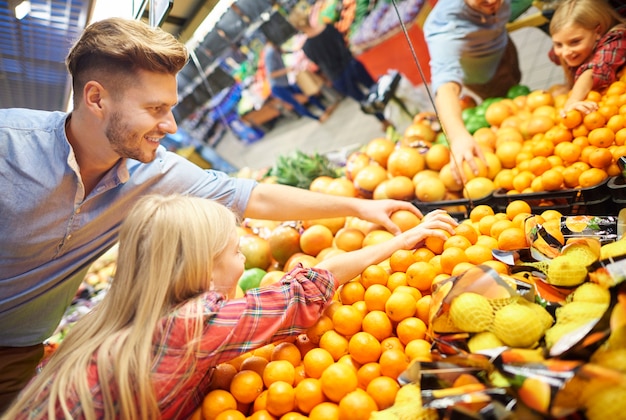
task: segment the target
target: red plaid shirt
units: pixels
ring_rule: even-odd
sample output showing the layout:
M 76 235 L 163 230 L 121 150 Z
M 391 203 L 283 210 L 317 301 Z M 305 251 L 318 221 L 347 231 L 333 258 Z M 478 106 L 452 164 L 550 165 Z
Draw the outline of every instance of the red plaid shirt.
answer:
M 160 326 L 154 334 L 154 346 L 152 380 L 163 419 L 187 419 L 202 402 L 216 365 L 230 360 L 243 353 L 275 341 L 293 336 L 304 331 L 316 322 L 335 292 L 335 283 L 332 274 L 325 270 L 298 267 L 287 274 L 279 285 L 249 290 L 243 298 L 230 300 L 215 292 L 208 292 L 195 299 L 202 299 L 205 310 L 205 332 L 198 352 L 193 359 L 182 365 L 181 358 L 186 352 L 188 344 L 185 317 L 191 307 L 190 303 L 185 303 L 163 319 Z M 97 417 L 102 419 L 104 415 L 95 354 L 88 374 Z M 28 410 L 20 414 L 19 419 L 48 419 L 45 411 L 48 400 L 47 389 L 37 400 L 30 403 Z M 72 414 L 72 419 L 83 418 L 82 406 L 75 397 L 66 401 Z M 111 389 L 113 399 L 117 400 L 118 389 Z M 57 418 L 63 418 L 62 413 L 57 403 Z
M 617 73 L 623 67 L 626 62 L 626 25 L 621 24 L 616 26 L 606 33 L 598 42 L 594 52 L 589 59 L 575 70 L 574 81 L 586 70 L 592 70 L 593 90 L 601 91 L 610 86 L 610 84 L 617 80 Z M 554 52 L 554 49 L 550 49 L 549 56 L 552 61 L 560 65 L 560 61 Z

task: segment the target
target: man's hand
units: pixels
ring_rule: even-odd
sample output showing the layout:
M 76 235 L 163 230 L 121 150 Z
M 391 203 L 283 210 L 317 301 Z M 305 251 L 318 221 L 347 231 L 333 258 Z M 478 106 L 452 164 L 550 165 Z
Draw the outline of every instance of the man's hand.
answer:
M 359 218 L 375 223 L 380 225 L 395 235 L 401 233 L 401 229 L 397 225 L 393 223 L 390 217 L 394 213 L 399 210 L 407 210 L 418 216 L 420 219 L 423 217 L 421 212 L 411 203 L 406 201 L 386 199 L 384 200 L 371 200 L 363 199 L 359 212 Z

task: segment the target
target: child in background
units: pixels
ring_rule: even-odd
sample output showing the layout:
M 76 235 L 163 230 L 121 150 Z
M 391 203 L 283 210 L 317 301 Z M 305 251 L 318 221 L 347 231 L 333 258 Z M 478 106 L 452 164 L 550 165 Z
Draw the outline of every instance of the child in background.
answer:
M 550 52 L 550 58 L 563 67 L 568 88 L 572 90 L 564 106 L 563 112 L 576 109 L 585 114 L 597 110 L 599 105 L 595 102 L 585 100 L 590 91 L 602 91 L 617 79 L 617 73 L 626 62 L 626 26 L 620 15 L 604 0 L 564 0 L 556 9 L 550 23 L 550 32 L 554 47 Z
M 3 419 L 96 418 L 150 419 L 159 418 L 188 418 L 201 403 L 210 383 L 214 367 L 243 353 L 275 341 L 302 333 L 316 322 L 340 285 L 354 278 L 366 267 L 386 259 L 397 249 L 413 249 L 430 236 L 446 238 L 457 224 L 445 211 L 437 210 L 426 215 L 419 225 L 384 242 L 322 261 L 314 268 L 296 267 L 273 286 L 249 290 L 243 298 L 234 299 L 237 282 L 244 270 L 244 256 L 240 253 L 235 214 L 219 203 L 196 197 L 148 195 L 139 200 L 122 224 L 119 240 L 119 254 L 115 278 L 105 298 L 75 325 L 41 371 L 22 392 Z

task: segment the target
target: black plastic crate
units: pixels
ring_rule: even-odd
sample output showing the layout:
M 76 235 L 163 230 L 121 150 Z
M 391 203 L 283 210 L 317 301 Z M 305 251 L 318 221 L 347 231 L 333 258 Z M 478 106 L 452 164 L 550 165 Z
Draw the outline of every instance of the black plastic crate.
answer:
M 420 210 L 424 214 L 437 209 L 441 209 L 445 210 L 454 218 L 458 220 L 463 220 L 469 218 L 470 213 L 473 208 L 479 205 L 485 204 L 493 207 L 492 202 L 492 193 L 482 198 L 476 200 L 464 199 L 446 200 L 431 202 L 424 202 L 417 200 L 413 200 L 412 204 Z
M 600 184 L 592 187 L 577 189 L 569 189 L 557 191 L 516 194 L 507 194 L 506 190 L 501 189 L 497 190 L 493 193 L 492 201 L 494 205 L 494 210 L 498 212 L 505 212 L 508 204 L 513 201 L 520 200 L 527 202 L 530 206 L 533 214 L 539 214 L 546 210 L 550 209 L 559 211 L 564 215 L 609 215 L 616 214 L 613 201 L 608 186 L 609 178 Z

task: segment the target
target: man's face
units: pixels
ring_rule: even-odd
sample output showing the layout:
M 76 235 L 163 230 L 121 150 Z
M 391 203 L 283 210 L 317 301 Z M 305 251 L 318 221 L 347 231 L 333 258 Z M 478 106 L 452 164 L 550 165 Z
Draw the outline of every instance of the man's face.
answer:
M 145 163 L 153 161 L 161 139 L 167 134 L 176 132 L 177 126 L 171 110 L 177 99 L 177 88 L 175 76 L 141 71 L 136 85 L 125 91 L 122 98 L 114 103 L 117 109 L 113 109 L 108 116 L 104 130 L 113 151 L 122 157 L 134 159 Z
M 466 4 L 473 9 L 477 11 L 486 15 L 492 15 L 497 13 L 500 8 L 502 4 L 503 0 L 465 0 Z

